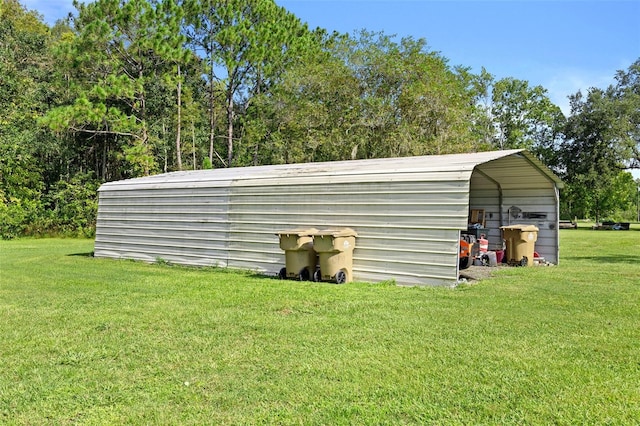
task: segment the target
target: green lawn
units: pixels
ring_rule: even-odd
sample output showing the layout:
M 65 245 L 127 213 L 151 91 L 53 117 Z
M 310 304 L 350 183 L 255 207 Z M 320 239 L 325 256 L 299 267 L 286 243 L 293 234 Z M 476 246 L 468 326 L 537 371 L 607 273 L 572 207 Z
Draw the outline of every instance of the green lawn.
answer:
M 640 229 L 637 225 L 630 231 L 561 230 L 561 264 L 555 267 L 505 268 L 492 279 L 456 288 L 402 288 L 387 284 L 354 283 L 342 286 L 278 280 L 215 269 L 196 269 L 91 258 L 92 240 L 55 239 L 0 241 L 0 424 L 118 424 L 444 424 L 638 424 L 640 420 Z

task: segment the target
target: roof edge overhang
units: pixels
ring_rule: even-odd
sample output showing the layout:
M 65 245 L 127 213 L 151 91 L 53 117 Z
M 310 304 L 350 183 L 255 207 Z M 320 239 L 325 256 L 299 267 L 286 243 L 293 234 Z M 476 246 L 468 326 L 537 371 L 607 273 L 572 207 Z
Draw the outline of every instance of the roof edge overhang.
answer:
M 109 189 L 124 190 L 145 187 L 160 187 L 165 185 L 168 187 L 213 185 L 218 186 L 229 186 L 243 181 L 292 177 L 302 174 L 306 176 L 324 176 L 333 175 L 350 176 L 365 175 L 369 176 L 396 173 L 435 173 L 450 172 L 458 174 L 456 180 L 469 180 L 476 167 L 486 163 L 510 156 L 520 156 L 551 181 L 559 188 L 563 187 L 562 181 L 533 155 L 524 149 L 489 151 L 474 153 L 405 157 L 341 161 L 264 166 L 255 166 L 225 169 L 173 172 L 157 175 L 104 183 L 98 191 Z
M 524 149 L 516 150 L 518 152 L 511 155 L 520 156 L 526 159 L 531 165 L 539 170 L 543 174 L 560 189 L 564 187 L 564 182 L 534 155 L 530 152 Z

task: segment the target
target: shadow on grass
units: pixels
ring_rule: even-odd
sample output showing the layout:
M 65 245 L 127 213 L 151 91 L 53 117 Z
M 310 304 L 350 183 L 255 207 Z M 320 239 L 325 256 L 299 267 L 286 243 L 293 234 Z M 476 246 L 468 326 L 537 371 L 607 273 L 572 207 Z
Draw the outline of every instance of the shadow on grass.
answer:
M 272 279 L 279 280 L 279 278 L 277 275 L 259 272 L 251 271 L 246 274 L 246 276 L 250 278 L 261 279 Z
M 636 264 L 640 265 L 640 256 L 626 255 L 622 256 L 561 256 L 565 259 L 569 260 L 568 259 L 581 261 L 585 260 L 592 261 L 596 263 L 611 264 Z
M 94 253 L 93 251 L 91 252 L 81 253 L 77 253 L 69 254 L 66 256 L 75 257 L 94 257 Z
M 286 278 L 284 279 L 279 277 L 277 274 L 265 272 L 251 272 L 247 274 L 248 277 L 256 279 L 265 279 L 284 282 L 288 281 L 299 282 L 313 282 L 312 280 L 304 281 L 302 281 L 298 279 Z
M 283 282 L 288 282 L 313 283 L 317 283 L 312 279 L 306 280 L 302 280 L 295 278 L 280 278 L 277 274 L 265 272 L 251 272 L 247 274 L 248 277 L 256 279 L 265 279 Z M 317 282 L 319 284 L 327 282 Z

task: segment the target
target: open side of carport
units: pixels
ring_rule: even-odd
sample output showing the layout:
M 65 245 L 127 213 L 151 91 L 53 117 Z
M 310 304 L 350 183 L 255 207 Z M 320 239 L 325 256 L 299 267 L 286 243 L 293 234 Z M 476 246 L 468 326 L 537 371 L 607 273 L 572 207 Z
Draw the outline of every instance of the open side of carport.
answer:
M 534 225 L 538 228 L 538 239 L 535 244 L 536 250 L 547 261 L 554 263 L 559 262 L 559 239 L 558 230 L 559 208 L 559 191 L 563 183 L 532 155 L 523 151 L 503 158 L 478 165 L 471 176 L 469 202 L 469 210 L 483 210 L 486 222 L 487 236 L 491 248 L 499 248 L 502 244 L 502 236 L 499 227 L 517 224 Z

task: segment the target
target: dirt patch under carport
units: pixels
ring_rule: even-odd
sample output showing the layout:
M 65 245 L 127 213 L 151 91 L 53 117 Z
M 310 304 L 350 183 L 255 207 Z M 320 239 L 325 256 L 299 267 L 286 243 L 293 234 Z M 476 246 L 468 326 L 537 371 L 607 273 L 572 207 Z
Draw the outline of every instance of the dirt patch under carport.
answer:
M 489 278 L 493 275 L 492 274 L 508 266 L 498 266 L 494 267 L 486 266 L 473 266 L 473 265 L 468 268 L 460 271 L 459 276 L 460 279 L 465 279 L 469 282 L 478 281 Z

